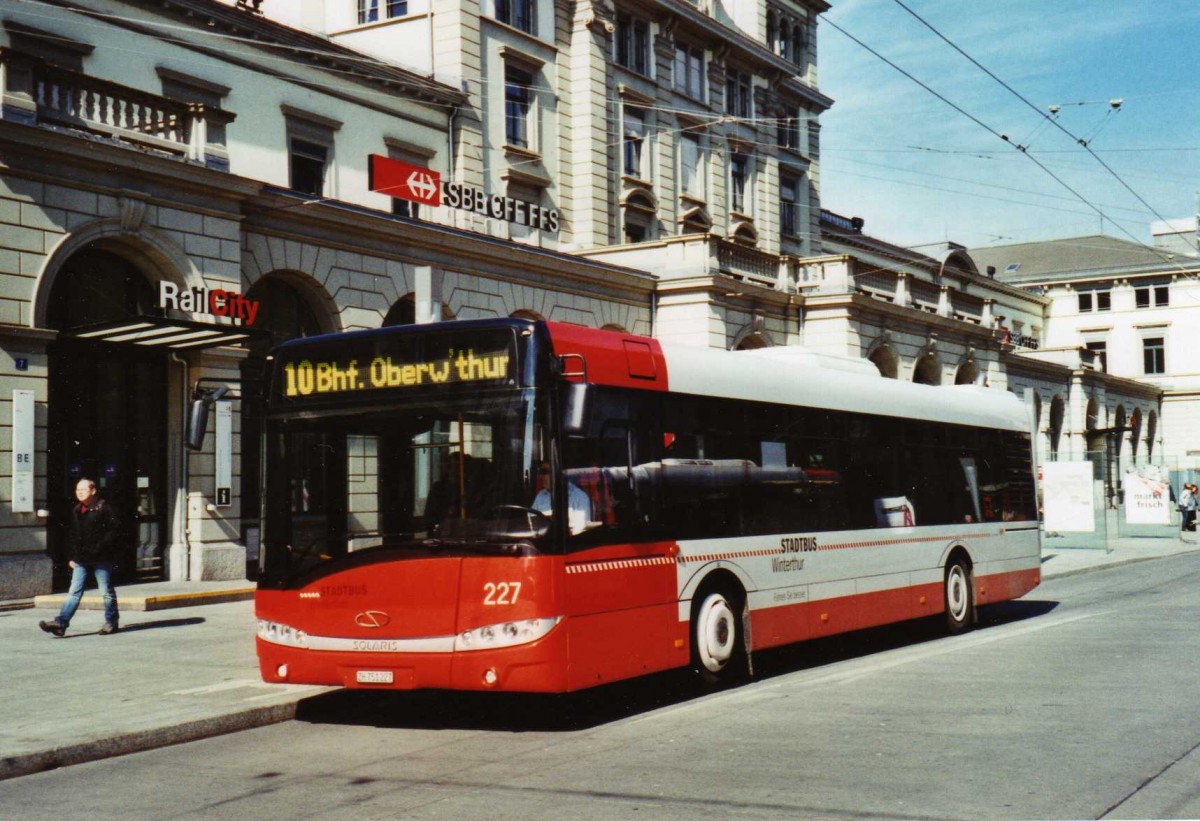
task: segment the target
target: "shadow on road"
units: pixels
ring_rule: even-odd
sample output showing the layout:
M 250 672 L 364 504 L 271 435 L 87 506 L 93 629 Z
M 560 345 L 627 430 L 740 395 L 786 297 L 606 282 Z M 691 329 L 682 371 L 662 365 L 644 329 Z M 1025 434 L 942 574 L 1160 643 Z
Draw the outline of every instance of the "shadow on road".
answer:
M 685 703 L 714 692 L 689 670 L 677 670 L 563 695 L 463 692 L 437 690 L 399 691 L 342 690 L 303 700 L 297 706 L 296 720 L 318 724 L 340 724 L 411 729 L 458 729 L 511 732 L 579 731 L 664 707 Z M 862 657 L 885 651 L 946 638 L 941 618 L 920 620 L 800 643 L 754 653 L 755 680 L 763 680 Z M 1014 601 L 980 608 L 980 630 L 1048 615 L 1059 605 L 1053 601 Z
M 207 621 L 202 617 L 189 617 L 185 618 L 164 619 L 128 624 L 122 624 L 117 635 L 133 632 L 152 629 L 178 627 L 199 624 Z M 71 639 L 100 636 L 99 627 L 95 629 L 83 631 L 72 631 L 59 638 L 64 639 Z
M 189 617 L 185 618 L 162 619 L 122 625 L 119 632 L 124 633 L 153 629 L 179 627 L 204 623 L 206 619 L 202 617 Z

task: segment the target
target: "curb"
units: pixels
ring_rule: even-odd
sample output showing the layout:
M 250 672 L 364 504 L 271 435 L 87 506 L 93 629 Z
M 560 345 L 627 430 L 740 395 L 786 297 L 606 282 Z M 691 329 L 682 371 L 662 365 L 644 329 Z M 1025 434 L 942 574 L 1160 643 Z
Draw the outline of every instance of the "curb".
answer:
M 292 720 L 296 717 L 298 701 L 285 704 L 254 708 L 236 713 L 191 721 L 176 725 L 128 733 L 110 738 L 104 738 L 63 747 L 0 759 L 0 781 L 72 765 L 175 745 Z
M 230 602 L 251 600 L 254 598 L 256 589 L 252 587 L 238 590 L 172 594 L 148 597 L 144 598 L 144 610 L 149 611 L 179 607 L 198 605 L 217 604 Z
M 141 612 L 183 607 L 225 603 L 250 600 L 254 598 L 256 587 L 223 590 L 183 592 L 158 595 L 144 596 L 129 593 L 123 595 L 118 591 L 119 606 L 122 611 Z M 37 595 L 30 606 L 42 609 L 57 609 L 61 607 L 66 598 L 66 593 Z M 102 610 L 104 606 L 102 596 L 94 590 L 89 590 L 82 598 L 79 606 L 79 610 Z
M 1042 572 L 1042 579 L 1062 578 L 1085 574 L 1143 562 L 1183 555 L 1198 552 L 1194 547 L 1187 547 L 1171 553 L 1165 553 L 1149 556 L 1136 556 L 1084 567 L 1063 570 L 1059 572 L 1050 573 Z

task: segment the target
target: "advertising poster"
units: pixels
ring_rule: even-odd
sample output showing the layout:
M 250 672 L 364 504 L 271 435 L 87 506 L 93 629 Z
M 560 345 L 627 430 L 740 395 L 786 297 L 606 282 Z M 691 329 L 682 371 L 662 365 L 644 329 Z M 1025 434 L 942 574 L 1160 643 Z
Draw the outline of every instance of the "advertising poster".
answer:
M 1043 466 L 1044 521 L 1046 532 L 1095 532 L 1095 515 L 1093 493 L 1093 465 L 1086 462 L 1050 462 Z
M 1130 473 L 1124 477 L 1124 497 L 1126 520 L 1128 524 L 1141 524 L 1170 525 L 1171 502 L 1168 485 L 1164 482 Z

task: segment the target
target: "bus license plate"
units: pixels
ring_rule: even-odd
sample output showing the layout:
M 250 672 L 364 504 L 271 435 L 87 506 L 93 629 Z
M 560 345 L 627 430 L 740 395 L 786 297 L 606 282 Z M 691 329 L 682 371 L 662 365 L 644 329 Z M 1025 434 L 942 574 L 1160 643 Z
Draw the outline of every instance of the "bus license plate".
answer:
M 359 670 L 356 674 L 356 679 L 358 683 L 386 684 L 392 684 L 394 680 L 394 675 L 392 671 L 367 670 Z

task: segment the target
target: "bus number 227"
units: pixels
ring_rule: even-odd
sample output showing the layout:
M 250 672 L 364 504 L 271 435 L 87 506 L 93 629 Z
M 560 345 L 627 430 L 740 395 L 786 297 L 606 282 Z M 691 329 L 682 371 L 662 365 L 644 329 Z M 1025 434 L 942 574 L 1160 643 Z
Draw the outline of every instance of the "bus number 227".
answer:
M 484 597 L 483 604 L 487 606 L 508 605 L 516 604 L 521 588 L 521 582 L 505 582 L 495 583 L 489 582 L 484 585 Z

